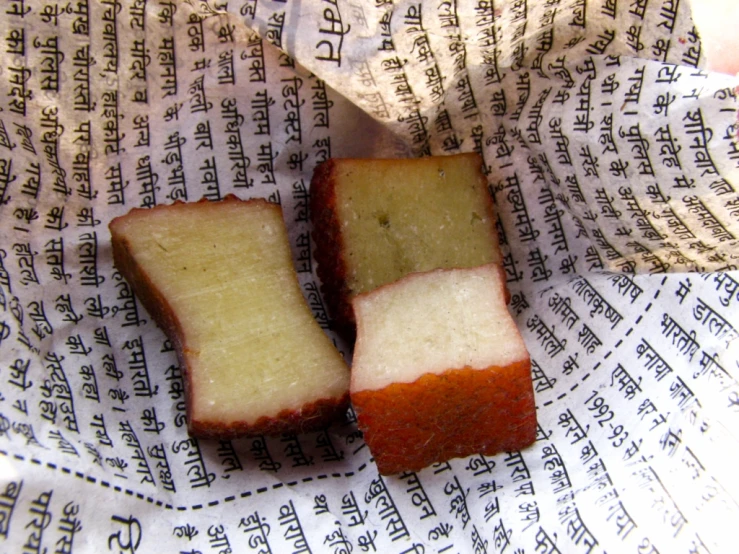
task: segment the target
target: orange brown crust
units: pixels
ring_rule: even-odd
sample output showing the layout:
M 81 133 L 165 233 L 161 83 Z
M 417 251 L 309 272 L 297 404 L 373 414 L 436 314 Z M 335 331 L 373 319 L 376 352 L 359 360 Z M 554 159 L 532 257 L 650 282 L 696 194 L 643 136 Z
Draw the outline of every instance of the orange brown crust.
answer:
M 469 368 L 450 370 L 441 374 L 425 374 L 413 383 L 394 383 L 382 389 L 353 392 L 351 398 L 364 439 L 373 455 L 380 474 L 387 475 L 410 471 L 418 471 L 432 464 L 479 453 L 489 455 L 504 451 L 519 450 L 533 443 L 536 435 L 536 414 L 534 396 L 530 375 L 530 360 L 526 359 L 506 366 L 477 370 Z
M 339 331 L 352 341 L 355 333 L 355 320 L 350 298 L 351 291 L 347 284 L 347 268 L 344 256 L 344 247 L 336 204 L 336 183 L 333 177 L 334 159 L 329 159 L 318 166 L 315 170 L 311 181 L 310 196 L 310 211 L 313 228 L 313 238 L 316 246 L 314 255 L 317 266 L 316 272 L 322 284 L 321 289 L 325 301 Z
M 332 422 L 344 417 L 349 406 L 349 393 L 339 398 L 328 398 L 305 404 L 300 410 L 282 410 L 275 418 L 263 417 L 250 425 L 243 422 L 236 422 L 229 425 L 192 420 L 192 395 L 191 374 L 188 366 L 186 353 L 188 348 L 183 339 L 182 326 L 176 314 L 166 299 L 154 285 L 147 273 L 137 264 L 130 251 L 130 243 L 116 231 L 117 222 L 140 212 L 173 209 L 184 202 L 178 201 L 170 205 L 161 205 L 151 208 L 134 208 L 127 214 L 113 219 L 109 225 L 114 265 L 131 286 L 137 297 L 154 320 L 172 342 L 182 371 L 186 401 L 187 426 L 189 434 L 194 437 L 226 440 L 242 436 L 276 435 L 288 432 L 302 433 L 324 428 Z M 242 200 L 233 195 L 229 194 L 219 202 L 241 202 L 273 205 L 263 199 Z M 209 202 L 206 198 L 196 203 Z

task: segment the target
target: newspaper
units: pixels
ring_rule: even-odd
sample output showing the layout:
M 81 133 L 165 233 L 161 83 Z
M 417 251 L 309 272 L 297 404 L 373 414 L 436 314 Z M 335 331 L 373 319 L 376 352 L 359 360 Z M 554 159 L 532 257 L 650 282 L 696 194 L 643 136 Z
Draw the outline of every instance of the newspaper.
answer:
M 486 0 L 422 2 L 379 0 L 168 2 L 157 0 L 7 0 L 0 20 L 0 552 L 377 553 L 734 552 L 732 523 L 739 521 L 739 440 L 739 271 L 739 149 L 737 141 L 735 78 L 703 70 L 705 58 L 686 0 Z M 513 314 L 530 349 L 538 419 L 537 442 L 523 451 L 457 459 L 416 472 L 381 478 L 349 410 L 347 420 L 316 433 L 222 441 L 195 440 L 186 434 L 182 377 L 172 344 L 152 321 L 112 263 L 107 222 L 132 208 L 226 196 L 263 197 L 282 204 L 301 285 L 318 321 L 348 358 L 352 348 L 333 333 L 315 274 L 308 209 L 312 168 L 329 157 L 401 157 L 479 151 L 496 205 Z

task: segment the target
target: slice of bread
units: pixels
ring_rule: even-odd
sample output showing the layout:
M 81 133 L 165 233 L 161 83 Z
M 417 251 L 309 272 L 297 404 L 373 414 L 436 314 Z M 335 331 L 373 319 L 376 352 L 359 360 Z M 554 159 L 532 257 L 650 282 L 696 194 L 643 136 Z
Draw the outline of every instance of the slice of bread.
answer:
M 409 273 L 427 271 L 438 268 L 471 267 L 502 260 L 496 231 L 493 202 L 481 170 L 482 160 L 476 153 L 451 156 L 393 160 L 331 159 L 316 167 L 311 184 L 311 217 L 314 228 L 315 256 L 326 302 L 339 328 L 351 336 L 354 330 L 354 317 L 351 304 L 352 297 L 400 279 Z
M 349 371 L 345 361 L 316 322 L 302 294 L 292 262 L 288 238 L 280 207 L 262 200 L 243 201 L 231 196 L 219 202 L 180 203 L 148 209 L 135 209 L 110 223 L 115 264 L 157 323 L 173 341 L 184 373 L 187 397 L 188 430 L 195 437 L 227 439 L 247 435 L 315 430 L 344 415 L 348 406 Z
M 498 452 L 521 449 L 535 441 L 536 416 L 529 355 L 522 338 L 507 308 L 504 271 L 496 263 L 473 268 L 451 269 L 412 274 L 396 282 L 355 297 L 353 303 L 357 325 L 357 332 L 350 391 L 359 426 L 381 474 L 417 471 L 431 464 L 478 453 L 490 455 Z

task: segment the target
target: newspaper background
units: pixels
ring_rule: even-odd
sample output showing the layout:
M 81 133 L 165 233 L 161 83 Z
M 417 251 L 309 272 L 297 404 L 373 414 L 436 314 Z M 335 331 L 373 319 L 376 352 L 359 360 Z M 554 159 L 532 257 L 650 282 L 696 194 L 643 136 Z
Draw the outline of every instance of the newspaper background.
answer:
M 730 552 L 737 515 L 737 415 L 739 411 L 736 243 L 739 213 L 735 78 L 701 71 L 704 56 L 685 1 L 661 0 L 413 2 L 55 2 L 7 1 L 0 22 L 0 230 L 0 550 L 4 552 Z M 414 474 L 380 478 L 352 421 L 315 434 L 214 442 L 190 440 L 185 433 L 181 378 L 173 350 L 112 267 L 107 222 L 133 207 L 234 194 L 270 198 L 283 204 L 302 286 L 319 322 L 329 328 L 312 262 L 306 196 L 312 167 L 329 156 L 393 157 L 475 150 L 482 153 L 499 216 L 513 311 L 531 352 L 540 428 L 536 444 L 519 453 L 454 460 Z

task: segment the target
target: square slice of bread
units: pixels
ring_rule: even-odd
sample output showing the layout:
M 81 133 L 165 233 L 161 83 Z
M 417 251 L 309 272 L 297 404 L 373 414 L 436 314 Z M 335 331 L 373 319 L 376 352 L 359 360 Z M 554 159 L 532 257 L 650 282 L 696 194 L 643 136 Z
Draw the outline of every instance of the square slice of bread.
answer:
M 192 436 L 225 439 L 244 435 L 298 432 L 317 429 L 344 415 L 348 404 L 349 371 L 345 361 L 315 320 L 302 294 L 292 260 L 288 238 L 280 207 L 262 200 L 243 201 L 231 196 L 218 202 L 177 203 L 147 210 L 138 208 L 110 223 L 115 264 L 152 316 L 173 341 L 185 376 L 188 428 Z
M 501 261 L 493 202 L 481 169 L 482 161 L 478 154 L 457 155 L 414 159 L 330 159 L 316 168 L 311 184 L 311 216 L 314 228 L 315 257 L 327 304 L 340 329 L 353 335 L 354 319 L 351 304 L 352 297 L 400 279 L 407 274 L 440 268 L 471 267 Z
M 353 302 L 357 324 L 357 333 L 350 391 L 359 426 L 381 474 L 417 471 L 431 464 L 478 453 L 489 454 L 524 448 L 535 440 L 536 418 L 529 354 L 506 304 L 504 270 L 495 263 L 474 268 L 448 269 L 408 275 L 396 282 L 357 296 Z

